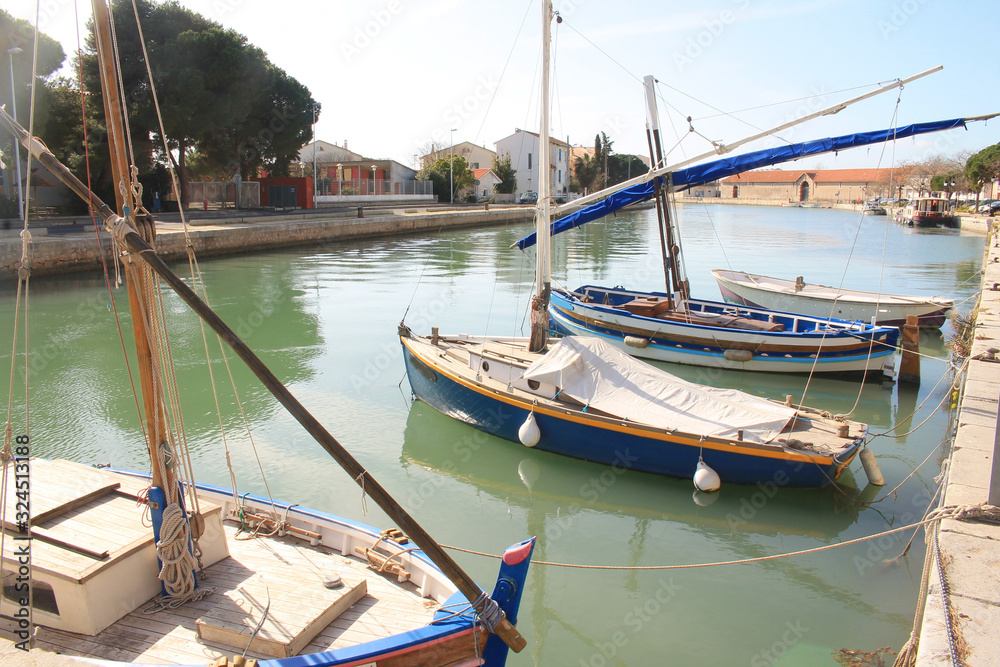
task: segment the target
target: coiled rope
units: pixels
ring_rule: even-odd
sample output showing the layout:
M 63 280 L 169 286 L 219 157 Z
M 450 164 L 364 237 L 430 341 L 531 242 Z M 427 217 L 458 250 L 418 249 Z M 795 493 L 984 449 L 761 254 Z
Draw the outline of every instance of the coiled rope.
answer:
M 179 504 L 174 503 L 166 506 L 163 512 L 162 524 L 160 530 L 160 539 L 156 544 L 157 555 L 162 564 L 158 578 L 163 581 L 164 589 L 170 598 L 185 598 L 195 591 L 194 571 L 198 568 L 198 564 L 188 548 L 189 538 L 189 526 L 183 511 Z

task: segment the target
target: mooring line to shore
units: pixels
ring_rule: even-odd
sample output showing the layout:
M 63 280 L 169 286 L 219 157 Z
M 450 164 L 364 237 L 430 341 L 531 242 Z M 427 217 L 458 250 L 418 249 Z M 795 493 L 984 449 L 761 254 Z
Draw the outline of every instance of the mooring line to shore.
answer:
M 932 512 L 929 518 L 901 527 L 850 540 L 799 551 L 745 559 L 704 563 L 672 565 L 637 566 L 591 565 L 532 560 L 532 565 L 580 569 L 629 571 L 656 571 L 690 569 L 743 564 L 767 561 L 816 553 L 865 542 L 920 527 L 949 518 L 960 520 L 981 520 L 1000 524 L 1000 508 L 984 503 L 979 504 L 946 506 Z M 494 554 L 442 544 L 443 548 L 464 553 L 498 559 L 503 556 Z

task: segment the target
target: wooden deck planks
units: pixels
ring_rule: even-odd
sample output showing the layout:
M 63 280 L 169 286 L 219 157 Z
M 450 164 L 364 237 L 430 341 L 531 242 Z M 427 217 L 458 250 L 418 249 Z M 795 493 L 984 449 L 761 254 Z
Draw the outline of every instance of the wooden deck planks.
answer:
M 336 649 L 382 638 L 423 625 L 432 618 L 437 605 L 418 596 L 415 586 L 407 585 L 405 590 L 368 569 L 362 562 L 327 550 L 307 547 L 292 538 L 276 539 L 234 540 L 236 527 L 227 524 L 226 529 L 232 556 L 208 568 L 200 584 L 218 589 L 215 594 L 174 609 L 165 609 L 153 614 L 143 613 L 153 602 L 146 603 L 95 637 L 87 637 L 43 628 L 39 630 L 39 646 L 49 650 L 104 659 L 166 664 L 203 663 L 235 652 L 234 647 L 197 639 L 197 620 L 217 606 L 216 597 L 254 581 L 262 574 L 273 598 L 299 586 L 321 586 L 322 574 L 337 573 L 347 582 L 367 579 L 368 593 L 320 630 L 302 651 L 313 652 Z M 102 520 L 123 518 L 133 512 L 141 516 L 141 508 L 134 508 L 134 500 L 113 493 L 103 502 Z M 0 636 L 11 639 L 13 627 L 7 622 L 0 625 Z M 122 539 L 134 529 L 117 527 Z M 71 510 L 68 514 L 75 521 L 84 510 Z M 250 650 L 248 657 L 267 658 L 264 654 Z M 292 609 L 287 618 L 297 618 L 301 614 Z

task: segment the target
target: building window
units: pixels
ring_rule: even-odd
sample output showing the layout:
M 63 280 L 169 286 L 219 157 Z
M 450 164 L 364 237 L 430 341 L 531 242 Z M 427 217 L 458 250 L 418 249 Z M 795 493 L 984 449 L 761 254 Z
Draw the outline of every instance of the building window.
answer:
M 561 183 L 561 170 L 562 169 L 558 170 L 558 183 Z
M 528 160 L 527 162 L 529 171 L 532 167 L 532 154 L 528 152 Z
M 561 148 L 559 148 L 558 153 L 558 160 L 561 161 L 562 161 L 562 152 Z

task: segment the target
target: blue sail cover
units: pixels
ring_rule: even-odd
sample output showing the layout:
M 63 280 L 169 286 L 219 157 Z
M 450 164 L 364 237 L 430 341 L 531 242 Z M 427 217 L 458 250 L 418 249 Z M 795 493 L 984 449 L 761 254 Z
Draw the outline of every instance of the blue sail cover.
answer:
M 965 118 L 916 124 L 885 130 L 852 134 L 777 147 L 725 158 L 672 172 L 673 186 L 679 188 L 695 186 L 751 170 L 814 155 L 884 142 L 936 131 L 965 127 Z M 655 193 L 653 180 L 615 192 L 605 199 L 582 209 L 551 223 L 550 233 L 554 235 L 603 217 L 630 204 L 648 199 Z M 517 247 L 523 250 L 535 244 L 537 236 L 533 232 L 516 243 Z

